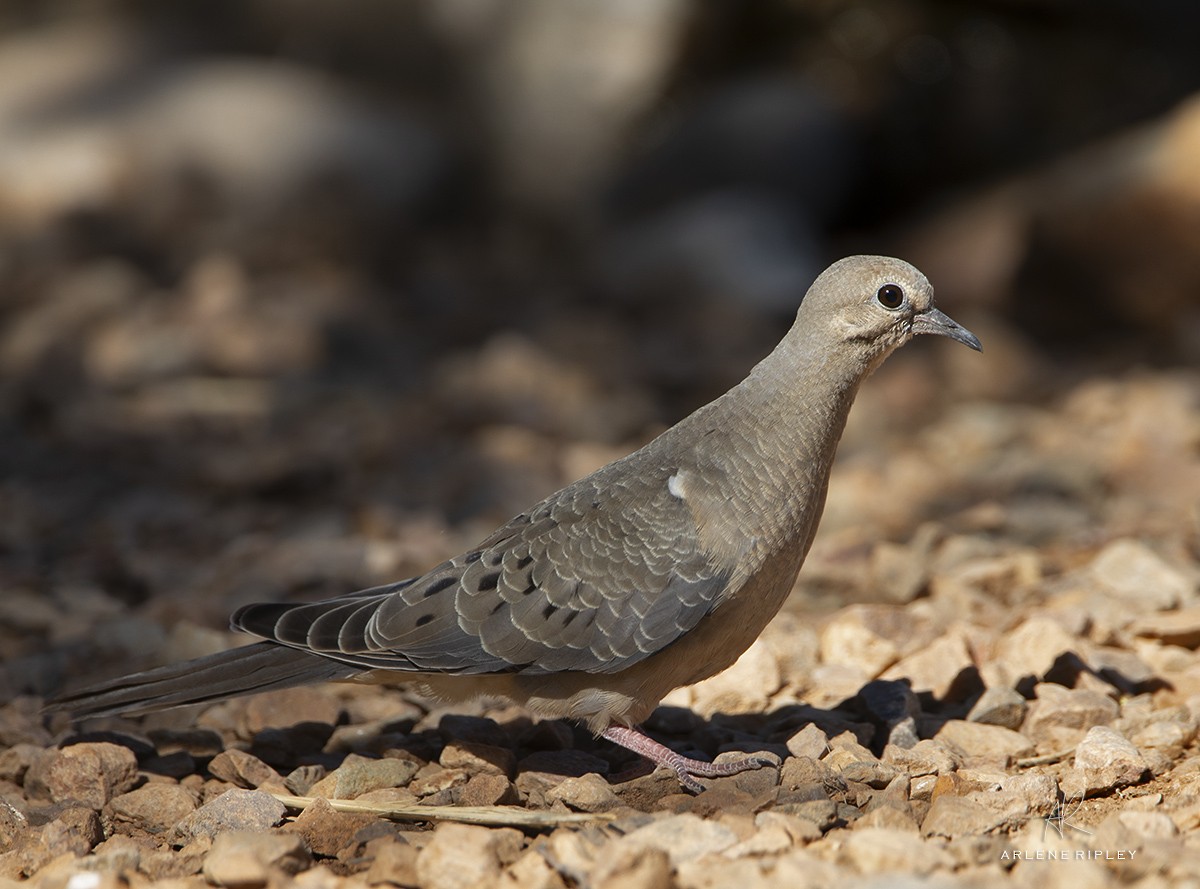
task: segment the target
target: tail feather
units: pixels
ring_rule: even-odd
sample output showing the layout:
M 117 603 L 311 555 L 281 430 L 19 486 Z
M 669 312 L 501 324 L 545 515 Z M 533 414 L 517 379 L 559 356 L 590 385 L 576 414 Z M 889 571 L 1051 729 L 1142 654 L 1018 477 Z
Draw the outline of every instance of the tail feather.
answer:
M 266 642 L 262 642 L 121 677 L 66 694 L 49 702 L 47 710 L 69 712 L 76 718 L 143 713 L 318 682 L 350 678 L 363 670 L 361 666 L 349 665 L 305 651 Z

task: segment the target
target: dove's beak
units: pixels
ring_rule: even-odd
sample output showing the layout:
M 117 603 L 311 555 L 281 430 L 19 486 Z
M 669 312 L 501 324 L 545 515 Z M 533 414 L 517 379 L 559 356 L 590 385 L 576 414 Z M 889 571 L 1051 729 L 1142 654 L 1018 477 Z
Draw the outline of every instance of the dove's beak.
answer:
M 913 318 L 912 329 L 915 334 L 929 333 L 945 336 L 955 340 L 977 351 L 982 351 L 982 345 L 977 337 L 941 311 L 931 307 L 927 310 L 916 314 Z

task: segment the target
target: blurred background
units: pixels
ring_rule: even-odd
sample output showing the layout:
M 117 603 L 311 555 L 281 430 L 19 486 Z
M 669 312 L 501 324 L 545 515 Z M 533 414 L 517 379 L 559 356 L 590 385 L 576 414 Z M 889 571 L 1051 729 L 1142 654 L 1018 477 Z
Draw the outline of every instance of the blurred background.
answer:
M 1068 566 L 1101 537 L 1173 528 L 1170 546 L 1196 548 L 1200 383 L 1200 6 L 1163 0 L 761 0 L 349 0 L 17 1 L 0 3 L 0 693 L 40 693 L 85 675 L 193 655 L 224 645 L 227 612 L 246 601 L 324 596 L 419 572 L 561 485 L 630 450 L 731 385 L 782 336 L 812 276 L 848 252 L 894 253 L 919 265 L 936 285 L 941 306 L 985 341 L 985 354 L 925 340 L 900 352 L 865 389 L 848 431 L 824 529 L 801 585 L 806 605 L 919 594 L 923 569 L 908 558 L 950 527 L 1042 548 L 1044 571 Z

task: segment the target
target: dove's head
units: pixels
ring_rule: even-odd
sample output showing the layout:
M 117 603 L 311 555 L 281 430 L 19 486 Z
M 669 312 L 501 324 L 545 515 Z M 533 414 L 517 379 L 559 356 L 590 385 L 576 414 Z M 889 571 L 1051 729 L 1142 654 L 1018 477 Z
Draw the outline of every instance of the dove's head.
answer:
M 854 357 L 872 369 L 891 352 L 917 334 L 928 333 L 946 336 L 979 351 L 981 347 L 979 339 L 935 307 L 933 288 L 925 276 L 909 263 L 890 257 L 860 255 L 845 258 L 833 264 L 818 277 L 806 295 L 797 317 L 797 329 L 834 343 L 841 354 Z

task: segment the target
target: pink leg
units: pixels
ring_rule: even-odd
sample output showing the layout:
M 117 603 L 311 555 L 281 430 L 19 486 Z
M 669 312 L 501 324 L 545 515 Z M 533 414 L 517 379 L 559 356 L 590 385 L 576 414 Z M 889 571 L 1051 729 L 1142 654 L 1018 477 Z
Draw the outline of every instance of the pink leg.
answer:
M 614 725 L 605 730 L 602 736 L 616 744 L 640 755 L 656 764 L 672 769 L 676 774 L 680 783 L 688 790 L 698 793 L 706 789 L 695 777 L 721 777 L 776 764 L 776 758 L 767 754 L 749 754 L 743 759 L 716 764 L 686 757 L 653 740 L 634 728 Z

